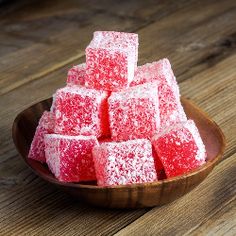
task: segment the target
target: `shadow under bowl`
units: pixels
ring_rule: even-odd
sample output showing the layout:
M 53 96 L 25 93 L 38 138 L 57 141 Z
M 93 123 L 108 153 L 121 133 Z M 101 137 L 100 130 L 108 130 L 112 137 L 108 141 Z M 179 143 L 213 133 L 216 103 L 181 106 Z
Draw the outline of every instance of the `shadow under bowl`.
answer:
M 189 173 L 176 177 L 160 181 L 150 183 L 108 187 L 103 187 L 97 186 L 93 183 L 66 183 L 58 181 L 51 173 L 46 165 L 31 159 L 27 158 L 30 146 L 39 120 L 42 114 L 45 110 L 49 110 L 52 102 L 52 98 L 49 98 L 38 103 L 22 111 L 16 118 L 13 124 L 12 134 L 15 145 L 18 151 L 21 155 L 28 166 L 39 176 L 45 180 L 55 185 L 80 200 L 96 206 L 112 208 L 134 208 L 151 207 L 166 204 L 173 201 L 189 192 L 204 180 L 220 160 L 223 154 L 225 147 L 225 138 L 222 132 L 216 123 L 212 120 L 194 104 L 185 98 L 180 99 L 187 115 L 187 117 L 194 120 L 198 128 L 206 148 L 207 154 L 207 162 L 199 168 Z

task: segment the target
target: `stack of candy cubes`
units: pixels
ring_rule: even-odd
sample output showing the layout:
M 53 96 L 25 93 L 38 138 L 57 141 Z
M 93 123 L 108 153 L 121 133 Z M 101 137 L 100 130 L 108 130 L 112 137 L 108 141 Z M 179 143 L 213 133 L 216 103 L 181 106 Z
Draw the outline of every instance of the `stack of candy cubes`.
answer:
M 32 142 L 28 157 L 47 164 L 50 170 L 59 181 L 68 182 L 97 181 L 98 186 L 111 186 L 151 182 L 182 175 L 199 167 L 206 162 L 206 151 L 198 130 L 193 120 L 188 120 L 186 116 L 180 101 L 180 93 L 169 59 L 163 59 L 137 67 L 138 55 L 138 34 L 109 31 L 96 31 L 92 40 L 86 49 L 86 63 L 74 66 L 69 70 L 67 78 L 67 85 L 63 88 L 58 89 L 54 95 L 51 110 L 44 112 L 40 120 Z

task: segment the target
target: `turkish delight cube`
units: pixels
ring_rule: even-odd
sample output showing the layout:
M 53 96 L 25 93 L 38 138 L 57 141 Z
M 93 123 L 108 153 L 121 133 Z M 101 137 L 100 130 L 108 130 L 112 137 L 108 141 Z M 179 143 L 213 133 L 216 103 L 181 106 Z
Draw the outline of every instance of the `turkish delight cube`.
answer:
M 44 139 L 44 135 L 47 134 L 53 133 L 54 129 L 54 118 L 53 113 L 49 112 L 50 111 L 45 111 L 42 115 L 39 121 L 39 123 L 36 129 L 36 131 L 29 151 L 28 158 L 29 158 L 45 163 L 46 159 L 45 158 L 45 150 L 44 152 L 45 146 Z
M 160 112 L 160 130 L 157 132 L 160 132 L 167 127 L 175 124 L 180 122 L 187 121 L 187 118 L 184 111 L 180 101 L 179 87 L 178 86 L 171 67 L 170 63 L 168 59 L 163 59 L 156 62 L 146 64 L 137 68 L 134 80 L 131 84 L 131 86 L 148 82 L 157 81 L 158 83 L 159 106 Z
M 75 136 L 71 136 L 55 134 L 49 134 L 45 136 L 45 148 L 46 162 L 48 166 L 51 171 L 60 181 L 67 182 L 91 181 L 96 179 L 93 160 L 92 155 L 92 150 L 95 145 L 98 145 L 98 142 L 95 136 L 81 136 L 83 135 Z
M 105 186 L 122 185 L 138 183 L 142 183 L 156 181 L 157 179 L 153 156 L 152 155 L 152 149 L 151 142 L 146 139 L 138 139 L 136 140 L 131 140 L 124 142 L 105 142 L 100 145 L 93 148 L 93 157 L 95 168 L 96 175 L 97 179 L 97 184 L 100 186 Z
M 159 128 L 160 121 L 159 110 L 159 102 L 158 94 L 157 85 L 154 81 L 153 83 L 148 83 L 130 88 L 126 90 L 119 92 L 112 92 L 110 97 L 108 98 L 109 112 L 109 116 L 111 136 L 113 140 L 119 141 L 140 138 L 151 138 Z
M 160 159 L 164 167 L 166 175 L 168 178 L 184 174 L 200 166 L 205 163 L 206 155 L 206 151 L 198 130 L 193 120 L 188 120 L 187 122 L 181 123 L 173 127 L 172 127 L 161 135 L 155 135 L 152 140 L 152 143 L 158 156 Z
M 72 67 L 68 72 L 67 79 L 67 84 L 68 86 L 73 85 L 84 85 L 85 81 L 86 71 L 86 63 L 83 63 Z
M 106 106 L 107 108 L 107 99 L 108 93 L 104 91 L 100 91 L 93 89 L 89 89 L 82 86 L 73 86 L 69 87 L 67 86 L 57 91 L 54 99 L 55 113 L 55 133 L 61 134 L 72 135 L 94 135 L 97 137 L 107 134 L 107 124 L 105 128 L 103 123 L 108 124 L 108 111 L 103 107 Z
M 130 86 L 134 86 L 145 83 L 156 81 L 162 81 L 169 84 L 169 85 L 173 87 L 177 87 L 176 89 L 178 90 L 177 82 L 172 69 L 170 61 L 166 58 L 164 58 L 157 61 L 155 61 L 151 63 L 147 63 L 136 68 L 133 81 L 131 82 Z
M 118 91 L 124 88 L 128 87 L 134 76 L 134 71 L 137 66 L 138 34 L 109 31 L 96 31 L 94 35 L 93 39 L 86 49 L 86 71 L 87 75 L 85 79 L 85 86 L 93 88 L 106 90 L 109 91 Z
M 138 34 L 132 33 L 123 32 L 107 31 L 95 31 L 94 33 L 94 37 L 101 38 L 103 38 L 105 44 L 115 43 L 117 45 L 121 45 L 125 47 L 134 47 L 135 49 L 135 60 L 136 62 L 135 67 L 137 67 L 138 57 L 138 48 L 139 44 L 138 39 Z

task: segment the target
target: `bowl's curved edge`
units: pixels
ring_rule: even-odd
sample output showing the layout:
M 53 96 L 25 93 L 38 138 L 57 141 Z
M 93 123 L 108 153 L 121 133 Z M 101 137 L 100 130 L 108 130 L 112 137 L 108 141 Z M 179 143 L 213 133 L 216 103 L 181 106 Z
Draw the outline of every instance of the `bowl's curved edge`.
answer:
M 154 192 L 159 190 L 163 192 L 166 187 L 176 185 L 178 182 L 187 183 L 189 179 L 193 179 L 196 174 L 202 174 L 202 179 L 197 180 L 193 186 L 185 187 L 184 188 L 179 195 L 175 197 L 175 199 L 170 199 L 166 201 L 161 199 L 154 203 L 151 202 L 142 204 L 142 202 L 136 202 L 132 204 L 130 208 L 151 207 L 153 206 L 165 204 L 174 200 L 191 190 L 204 180 L 211 171 L 220 160 L 224 152 L 226 145 L 225 137 L 222 131 L 218 125 L 204 112 L 190 100 L 182 97 L 180 102 L 189 103 L 193 107 L 200 113 L 216 128 L 219 141 L 221 145 L 221 149 L 217 155 L 214 159 L 210 160 L 205 164 L 199 168 L 193 171 L 186 174 L 165 180 L 157 181 L 150 183 L 127 185 L 104 187 L 93 185 L 88 185 L 80 183 L 68 183 L 60 182 L 52 176 L 43 175 L 36 170 L 31 166 L 30 161 L 19 149 L 19 142 L 17 136 L 17 126 L 21 116 L 21 114 L 28 109 L 26 109 L 17 115 L 13 123 L 12 132 L 12 137 L 16 148 L 26 163 L 32 170 L 35 174 L 39 176 L 45 180 L 57 186 L 74 195 L 79 196 L 83 200 L 91 204 L 104 207 L 105 203 L 101 202 L 95 202 L 91 199 L 86 197 L 89 195 L 94 196 L 94 192 L 99 193 L 102 195 L 107 194 L 111 197 L 111 195 L 116 193 L 123 192 L 121 193 L 127 192 L 128 195 L 138 195 L 143 192 L 149 189 Z M 108 203 L 105 207 L 120 208 L 127 208 L 127 204 L 120 205 L 115 203 Z M 41 101 L 44 102 L 50 103 L 51 98 Z M 37 104 L 35 104 L 30 107 L 33 107 Z M 160 193 L 160 195 L 165 195 L 162 193 Z

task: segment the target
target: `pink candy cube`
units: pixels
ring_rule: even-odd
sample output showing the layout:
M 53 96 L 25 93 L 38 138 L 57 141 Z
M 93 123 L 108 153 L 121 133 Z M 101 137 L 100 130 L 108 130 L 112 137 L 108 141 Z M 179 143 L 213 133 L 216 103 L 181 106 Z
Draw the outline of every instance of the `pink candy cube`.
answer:
M 50 170 L 60 181 L 67 182 L 91 181 L 96 179 L 93 160 L 92 155 L 92 148 L 98 144 L 97 140 L 95 136 L 70 136 L 54 134 L 45 135 L 45 149 L 46 161 Z
M 179 124 L 167 131 L 161 135 L 157 135 L 153 137 L 152 142 L 157 154 L 161 161 L 164 167 L 166 175 L 168 178 L 184 174 L 190 171 L 195 169 L 205 163 L 206 154 L 206 150 L 194 121 L 188 120 L 186 123 Z
M 67 79 L 67 85 L 84 85 L 85 81 L 86 71 L 86 63 L 83 63 L 72 67 L 68 72 Z
M 96 31 L 94 35 L 93 39 L 86 49 L 86 71 L 87 75 L 85 79 L 85 85 L 88 87 L 110 91 L 117 91 L 122 89 L 128 87 L 129 83 L 133 80 L 134 75 L 134 71 L 137 66 L 138 38 L 138 34 L 109 31 Z
M 159 128 L 160 120 L 159 111 L 158 94 L 157 83 L 153 82 L 154 83 L 148 83 L 130 88 L 121 92 L 113 92 L 108 100 L 109 110 L 109 116 L 111 135 L 113 140 L 119 141 L 140 138 L 151 138 Z
M 72 135 L 94 135 L 97 137 L 105 135 L 109 132 L 108 127 L 108 116 L 107 109 L 103 109 L 107 106 L 107 99 L 108 93 L 104 91 L 99 91 L 94 89 L 90 89 L 80 86 L 74 86 L 70 87 L 67 87 L 57 90 L 54 100 L 55 120 L 55 133 L 61 134 Z
M 137 67 L 135 71 L 134 78 L 130 85 L 130 86 L 134 86 L 139 85 L 145 83 L 156 81 L 162 81 L 169 84 L 173 87 L 178 90 L 177 82 L 172 69 L 171 66 L 170 61 L 166 58 L 155 61 L 151 63 L 147 63 L 143 65 Z
M 145 139 L 139 139 L 135 140 L 131 140 L 126 142 L 105 142 L 98 146 L 94 147 L 93 152 L 93 157 L 98 185 L 103 186 L 122 185 L 138 183 L 142 183 L 156 181 L 157 179 L 153 156 L 152 155 L 152 147 L 150 141 Z
M 179 89 L 176 81 L 172 71 L 170 63 L 168 59 L 163 59 L 156 62 L 146 64 L 138 67 L 136 71 L 134 80 L 131 84 L 131 86 L 142 84 L 148 82 L 157 81 L 158 83 L 159 106 L 160 112 L 160 127 L 161 129 L 157 132 L 160 132 L 167 127 L 168 127 L 180 122 L 187 121 L 187 118 L 185 114 L 181 104 L 180 99 Z
M 48 134 L 53 133 L 54 127 L 54 117 L 52 113 L 47 111 L 45 111 L 41 117 L 39 121 L 39 123 L 36 129 L 36 131 L 33 140 L 31 144 L 30 150 L 28 155 L 28 159 L 29 158 L 39 161 L 43 163 L 46 161 L 45 158 L 45 154 L 44 147 L 45 149 L 44 138 L 45 134 Z

